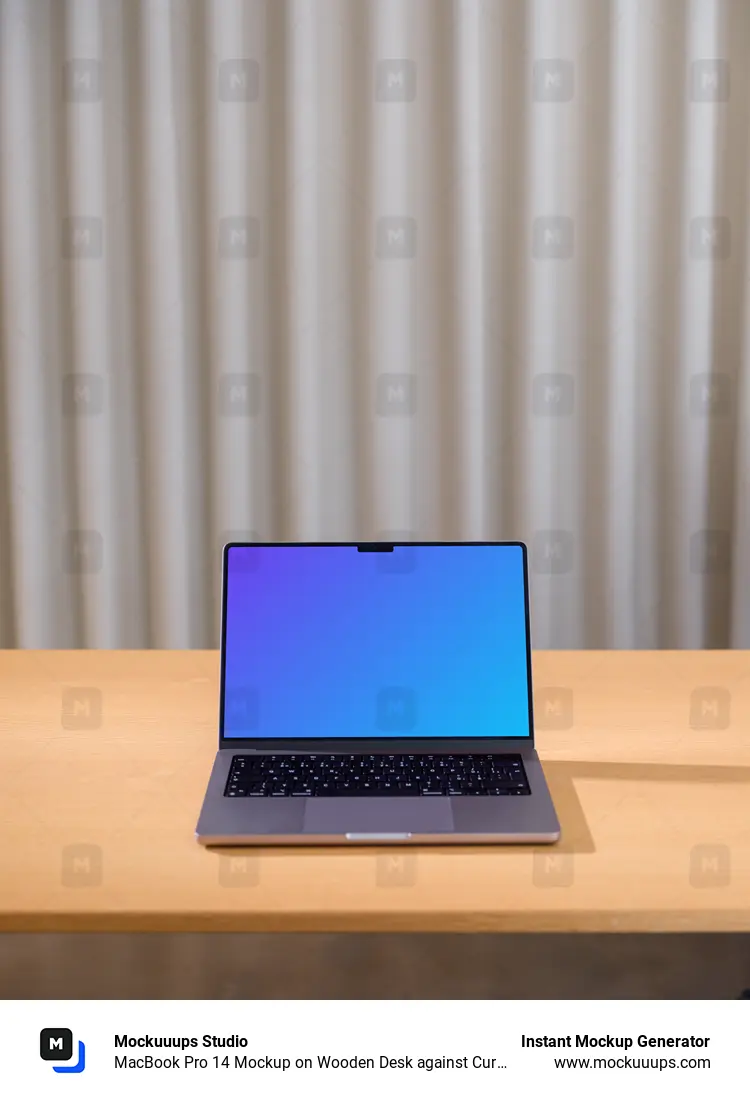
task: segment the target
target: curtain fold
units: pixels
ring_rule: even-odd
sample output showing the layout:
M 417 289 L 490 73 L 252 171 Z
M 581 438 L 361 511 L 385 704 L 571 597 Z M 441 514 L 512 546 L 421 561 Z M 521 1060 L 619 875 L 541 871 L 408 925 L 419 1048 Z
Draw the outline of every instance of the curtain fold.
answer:
M 204 647 L 219 642 L 220 548 L 229 540 L 522 539 L 530 545 L 533 641 L 540 647 L 725 647 L 750 645 L 748 469 L 748 166 L 750 8 L 744 0 L 20 0 L 0 2 L 0 645 L 28 647 Z

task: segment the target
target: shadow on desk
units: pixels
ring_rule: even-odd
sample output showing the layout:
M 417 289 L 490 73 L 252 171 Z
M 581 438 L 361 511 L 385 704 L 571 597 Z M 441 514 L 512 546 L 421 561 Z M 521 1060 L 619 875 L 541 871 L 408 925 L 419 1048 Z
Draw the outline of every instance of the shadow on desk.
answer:
M 545 761 L 544 771 L 562 826 L 563 837 L 554 851 L 580 854 L 593 853 L 596 849 L 592 834 L 575 787 L 575 782 L 583 780 L 629 782 L 636 784 L 656 783 L 663 785 L 672 783 L 684 785 L 713 786 L 719 784 L 750 785 L 750 767 L 690 765 L 576 761 Z

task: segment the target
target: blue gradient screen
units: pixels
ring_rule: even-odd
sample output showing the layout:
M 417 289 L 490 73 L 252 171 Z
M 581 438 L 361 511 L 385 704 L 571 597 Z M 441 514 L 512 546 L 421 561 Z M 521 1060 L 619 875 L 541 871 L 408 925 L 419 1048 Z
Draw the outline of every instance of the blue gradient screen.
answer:
M 415 545 L 400 545 L 387 552 L 360 552 L 356 546 L 233 546 L 227 551 L 223 736 L 262 739 L 343 738 L 437 738 L 528 737 L 530 731 L 523 548 L 517 545 Z

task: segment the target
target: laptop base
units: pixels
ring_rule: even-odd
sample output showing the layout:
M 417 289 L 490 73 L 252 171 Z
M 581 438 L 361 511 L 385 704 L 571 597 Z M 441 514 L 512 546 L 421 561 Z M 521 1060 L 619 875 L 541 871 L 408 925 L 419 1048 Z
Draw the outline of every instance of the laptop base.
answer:
M 521 753 L 532 793 L 521 797 L 429 797 L 275 798 L 235 799 L 224 796 L 234 749 L 223 749 L 217 753 L 196 832 L 197 839 L 202 845 L 235 846 L 397 844 L 552 844 L 560 838 L 560 827 L 536 752 L 528 748 Z

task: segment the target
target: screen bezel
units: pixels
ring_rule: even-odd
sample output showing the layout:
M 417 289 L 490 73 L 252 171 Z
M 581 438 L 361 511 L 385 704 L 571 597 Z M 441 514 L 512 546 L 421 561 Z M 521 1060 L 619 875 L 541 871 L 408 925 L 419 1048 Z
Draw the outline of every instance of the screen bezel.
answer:
M 469 752 L 488 751 L 500 742 L 505 752 L 512 743 L 515 748 L 533 748 L 534 736 L 532 669 L 527 545 L 521 542 L 475 541 L 468 542 L 438 541 L 401 542 L 375 542 L 362 540 L 355 542 L 231 542 L 224 546 L 223 559 L 219 720 L 219 748 L 274 750 L 289 752 L 383 752 L 398 743 L 398 752 L 427 752 L 431 746 L 442 752 Z M 229 551 L 235 548 L 311 547 L 374 548 L 379 546 L 398 547 L 477 546 L 516 547 L 521 549 L 524 595 L 529 731 L 528 736 L 498 736 L 485 738 L 403 737 L 396 735 L 356 738 L 292 738 L 224 737 L 225 674 L 227 614 L 229 581 L 228 564 Z

